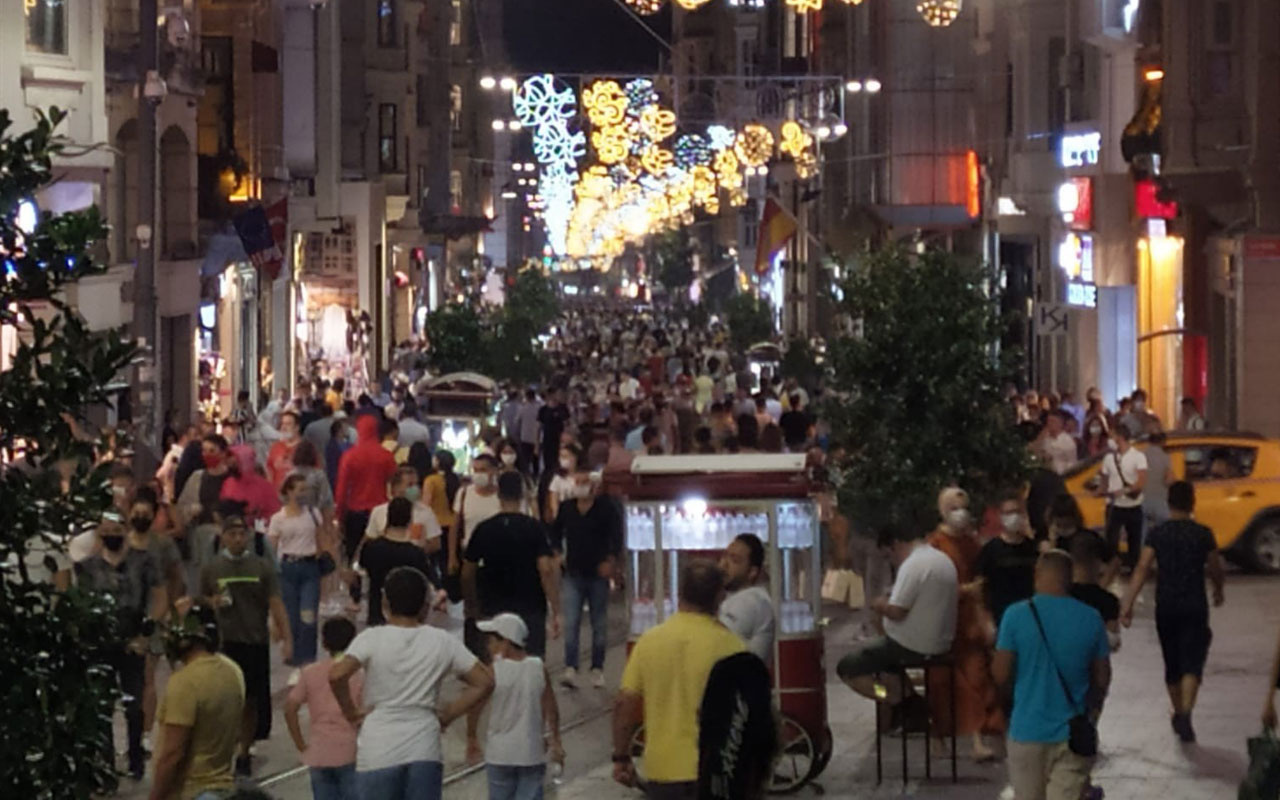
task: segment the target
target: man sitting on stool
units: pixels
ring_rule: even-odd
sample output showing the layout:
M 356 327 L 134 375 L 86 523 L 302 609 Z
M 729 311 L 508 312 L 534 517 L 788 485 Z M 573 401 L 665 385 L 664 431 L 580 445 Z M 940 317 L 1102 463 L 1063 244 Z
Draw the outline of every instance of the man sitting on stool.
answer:
M 875 601 L 872 608 L 883 618 L 884 635 L 865 641 L 838 662 L 837 672 L 841 679 L 856 692 L 871 699 L 889 703 L 893 708 L 891 728 L 906 723 L 905 712 L 913 718 L 928 711 L 899 677 L 904 665 L 917 664 L 929 657 L 949 652 L 955 632 L 959 581 L 954 565 L 948 556 L 930 545 L 916 532 L 891 525 L 882 530 L 878 538 L 879 547 L 887 550 L 898 571 L 890 594 Z

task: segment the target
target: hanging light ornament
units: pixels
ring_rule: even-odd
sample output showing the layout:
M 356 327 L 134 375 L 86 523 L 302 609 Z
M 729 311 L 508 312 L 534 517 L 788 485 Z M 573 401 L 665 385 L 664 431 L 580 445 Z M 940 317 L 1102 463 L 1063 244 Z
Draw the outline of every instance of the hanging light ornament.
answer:
M 787 5 L 794 9 L 796 13 L 806 13 L 812 11 L 821 11 L 825 0 L 786 0 Z
M 767 164 L 773 153 L 774 138 L 772 133 L 764 126 L 757 123 L 752 123 L 745 126 L 735 140 L 734 151 L 741 162 L 749 167 L 759 167 Z
M 706 138 L 699 134 L 685 134 L 678 138 L 675 145 L 676 163 L 683 168 L 689 168 L 700 165 L 706 165 L 711 162 L 712 152 L 710 144 Z
M 675 0 L 676 3 L 683 9 L 690 11 L 696 10 L 710 1 L 708 0 Z
M 656 13 L 661 10 L 664 0 L 626 0 L 627 4 L 637 13 L 643 16 L 648 16 Z
M 922 0 L 917 5 L 917 11 L 930 26 L 937 27 L 946 27 L 951 25 L 958 16 L 962 8 L 962 0 Z
M 664 109 L 657 105 L 650 105 L 643 110 L 640 117 L 640 123 L 641 129 L 646 137 L 653 142 L 661 142 L 673 135 L 677 126 L 675 113 L 669 110 Z
M 617 82 L 610 80 L 594 81 L 582 92 L 582 104 L 593 126 L 602 127 L 621 124 L 625 118 L 628 105 L 628 99 Z

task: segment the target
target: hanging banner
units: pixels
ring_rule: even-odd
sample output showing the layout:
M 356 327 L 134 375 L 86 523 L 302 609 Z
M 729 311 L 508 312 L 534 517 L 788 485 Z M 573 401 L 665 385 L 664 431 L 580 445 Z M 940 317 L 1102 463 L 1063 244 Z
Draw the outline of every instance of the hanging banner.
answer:
M 287 197 L 267 209 L 261 206 L 254 206 L 246 209 L 235 216 L 232 221 L 250 262 L 261 272 L 273 281 L 278 275 L 283 262 L 283 254 L 275 232 L 279 229 L 282 240 L 287 226 Z

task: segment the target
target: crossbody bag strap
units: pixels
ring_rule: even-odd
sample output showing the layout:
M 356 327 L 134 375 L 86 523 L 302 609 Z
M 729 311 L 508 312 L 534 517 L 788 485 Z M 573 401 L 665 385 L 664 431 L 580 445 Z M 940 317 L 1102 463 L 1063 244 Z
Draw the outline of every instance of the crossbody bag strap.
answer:
M 1130 482 L 1124 476 L 1121 458 L 1117 453 L 1113 452 L 1112 457 L 1118 474 L 1121 480 L 1123 485 L 1126 489 L 1131 486 Z
M 1029 606 L 1043 642 L 1050 661 L 1053 665 L 1061 687 L 1069 704 L 1076 713 L 1081 713 L 1075 701 L 1063 674 L 1059 667 L 1050 647 L 1039 613 L 1033 601 L 1028 601 Z

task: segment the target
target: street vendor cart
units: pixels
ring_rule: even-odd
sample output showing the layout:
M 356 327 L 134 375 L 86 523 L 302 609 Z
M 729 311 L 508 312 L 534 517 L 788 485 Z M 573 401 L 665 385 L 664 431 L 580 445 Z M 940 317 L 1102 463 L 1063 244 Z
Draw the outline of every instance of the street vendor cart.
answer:
M 496 383 L 486 376 L 469 372 L 457 372 L 437 377 L 424 379 L 415 389 L 415 393 L 421 398 L 427 424 L 434 429 L 433 434 L 442 447 L 450 451 L 455 457 L 456 471 L 464 474 L 469 470 L 471 459 L 477 450 L 477 441 L 481 428 L 492 420 L 498 392 Z
M 823 636 L 819 624 L 821 563 L 818 506 L 812 495 L 803 454 L 639 456 L 629 471 L 611 479 L 609 488 L 624 505 L 626 528 L 625 566 L 631 643 L 677 609 L 677 577 L 682 564 L 693 558 L 717 559 L 737 534 L 754 533 L 765 543 L 767 584 L 773 602 L 776 637 L 770 668 L 775 705 L 780 713 L 780 756 L 773 770 L 771 792 L 793 792 L 819 776 L 832 756 L 832 738 L 827 722 Z M 633 738 L 632 755 L 642 778 L 643 728 Z

